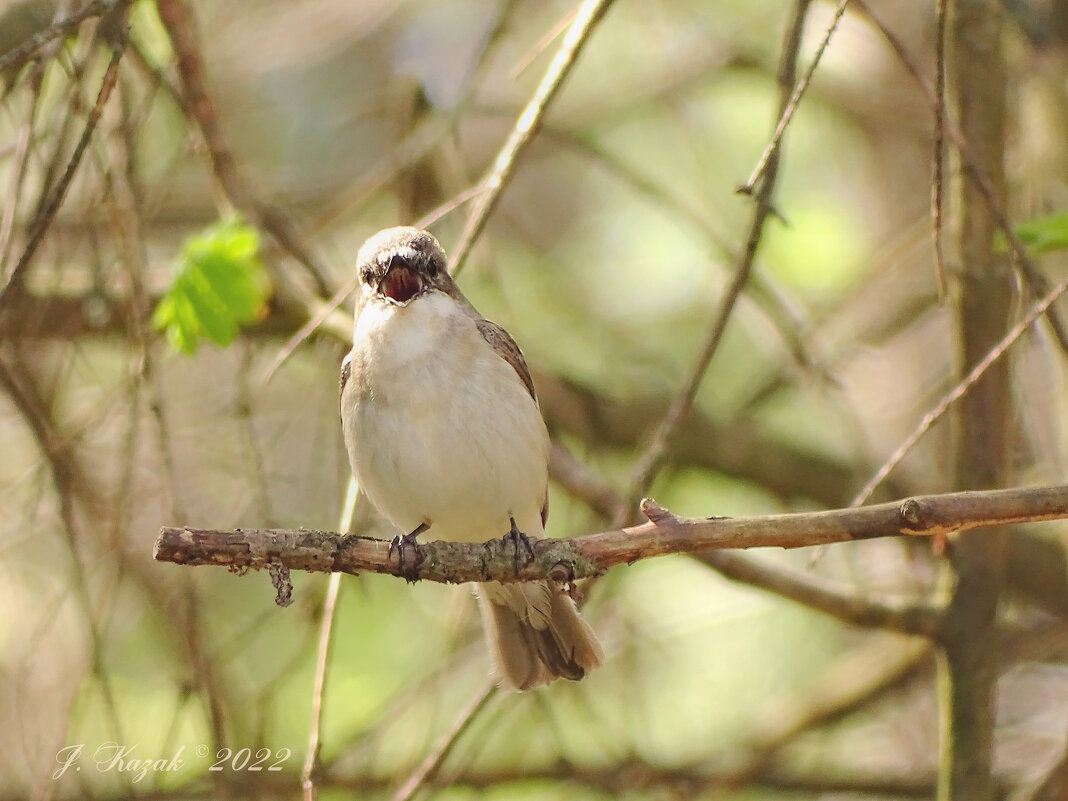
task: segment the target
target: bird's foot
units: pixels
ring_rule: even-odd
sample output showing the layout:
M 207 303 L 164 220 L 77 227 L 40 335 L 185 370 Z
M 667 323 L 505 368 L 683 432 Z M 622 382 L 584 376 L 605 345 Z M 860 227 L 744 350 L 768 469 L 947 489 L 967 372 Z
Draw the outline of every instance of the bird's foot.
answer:
M 395 551 L 397 555 L 400 575 L 404 577 L 408 583 L 414 583 L 418 578 L 418 568 L 424 558 L 421 547 L 418 542 L 417 537 L 429 528 L 428 523 L 422 523 L 409 534 L 395 536 L 389 546 L 388 557 L 392 559 Z
M 514 548 L 515 570 L 517 576 L 521 566 L 526 560 L 521 561 L 521 547 L 526 551 L 530 561 L 534 560 L 535 554 L 530 540 L 527 535 L 520 531 L 514 518 L 510 518 L 511 527 L 508 533 L 502 538 L 505 544 L 511 542 Z

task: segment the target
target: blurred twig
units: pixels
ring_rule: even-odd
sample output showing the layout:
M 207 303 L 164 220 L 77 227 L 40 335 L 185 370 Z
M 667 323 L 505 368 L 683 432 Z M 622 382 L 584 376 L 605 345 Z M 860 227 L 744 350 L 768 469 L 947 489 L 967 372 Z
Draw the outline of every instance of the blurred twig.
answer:
M 575 64 L 578 56 L 599 21 L 611 5 L 613 0 L 583 0 L 559 48 L 554 56 L 532 98 L 524 109 L 481 185 L 481 191 L 475 200 L 459 243 L 453 251 L 450 271 L 455 274 L 461 270 L 470 251 L 496 206 L 501 193 L 516 167 L 521 153 L 533 138 L 541 121 Z
M 820 43 L 807 70 L 780 111 L 780 118 L 772 137 L 748 180 L 737 190 L 744 194 L 753 194 L 756 190 L 757 184 L 764 179 L 768 171 L 773 169 L 772 159 L 776 157 L 782 137 L 790 123 L 829 43 L 850 0 L 839 0 L 833 18 Z M 791 54 L 788 48 L 784 48 L 783 58 L 789 57 L 791 64 L 790 71 L 795 71 L 792 65 L 796 62 L 797 46 Z M 798 12 L 795 16 L 795 26 L 798 19 L 803 19 L 806 12 L 808 3 L 802 2 L 797 5 Z M 800 29 L 795 27 L 798 46 L 800 42 Z M 791 76 L 790 84 L 794 83 Z
M 561 128 L 548 127 L 543 135 L 551 136 L 604 167 L 609 173 L 634 191 L 661 205 L 677 219 L 689 222 L 718 250 L 725 259 L 737 264 L 739 255 L 701 211 L 695 208 L 674 189 L 662 186 L 660 182 L 641 173 L 589 138 Z M 817 375 L 820 380 L 833 382 L 828 372 L 811 353 L 813 345 L 804 338 L 804 325 L 796 310 L 792 308 L 767 278 L 757 273 L 750 276 L 748 296 L 778 331 L 791 356 L 798 366 Z
M 235 417 L 241 421 L 241 432 L 244 442 L 244 450 L 249 453 L 253 480 L 258 519 L 266 522 L 275 520 L 264 457 L 256 431 L 254 401 L 256 396 L 251 375 L 255 353 L 251 344 L 245 343 L 242 352 L 242 362 L 235 377 L 236 391 L 234 402 Z
M 793 548 L 890 536 L 939 536 L 983 527 L 1068 518 L 1068 485 L 921 496 L 886 504 L 826 511 L 739 518 L 679 518 L 647 498 L 642 506 L 649 523 L 570 539 L 542 539 L 532 542 L 533 559 L 516 553 L 510 539 L 476 543 L 431 542 L 406 555 L 404 563 L 386 540 L 328 532 L 250 529 L 232 531 L 163 527 L 156 542 L 155 559 L 189 565 L 214 565 L 237 569 L 262 569 L 271 561 L 299 571 L 359 573 L 363 571 L 451 583 L 497 581 L 551 580 L 565 583 L 602 573 L 610 567 L 670 553 L 696 553 L 708 550 L 765 547 Z
M 931 637 L 937 634 L 941 612 L 932 604 L 896 602 L 860 594 L 849 588 L 823 578 L 811 572 L 802 572 L 734 551 L 717 550 L 699 555 L 700 559 L 711 566 L 727 578 L 760 588 L 824 613 L 852 625 Z
M 214 174 L 230 203 L 252 223 L 264 230 L 303 267 L 314 283 L 316 291 L 321 295 L 331 295 L 327 272 L 299 237 L 292 222 L 281 210 L 271 207 L 252 191 L 237 167 L 236 160 L 223 133 L 216 104 L 210 91 L 204 62 L 197 39 L 192 11 L 183 0 L 157 0 L 157 9 L 175 54 L 180 82 L 183 110 L 200 131 L 210 157 Z M 273 277 L 286 292 L 300 299 L 314 311 L 320 306 L 316 297 L 287 276 L 283 270 L 274 270 Z
M 4 207 L 0 215 L 0 277 L 5 273 L 14 227 L 14 221 L 27 171 L 31 149 L 30 145 L 33 139 L 35 118 L 39 107 L 40 95 L 40 87 L 34 86 L 31 90 L 32 94 L 26 120 L 22 125 L 15 148 L 14 161 Z
M 122 726 L 112 681 L 105 667 L 105 647 L 83 559 L 79 552 L 79 527 L 75 496 L 80 496 L 92 506 L 98 493 L 92 488 L 87 474 L 75 457 L 71 440 L 58 429 L 50 414 L 50 402 L 41 393 L 19 357 L 0 350 L 0 387 L 9 398 L 25 422 L 48 466 L 57 498 L 65 545 L 71 562 L 71 579 L 75 596 L 82 607 L 89 639 L 89 654 L 92 674 L 99 682 L 108 722 L 118 739 L 122 740 Z
M 911 678 L 932 661 L 933 649 L 930 643 L 921 641 L 901 642 L 899 638 L 873 637 L 864 644 L 848 653 L 820 675 L 814 683 L 785 700 L 773 704 L 757 719 L 747 752 L 739 764 L 727 770 L 725 775 L 718 777 L 716 786 L 735 790 L 755 780 L 772 765 L 775 757 L 803 733 L 829 725 L 868 705 Z
M 301 785 L 305 801 L 313 801 L 316 797 L 316 774 L 320 759 L 323 706 L 323 696 L 334 639 L 334 624 L 341 583 L 341 573 L 333 573 L 329 581 L 323 606 L 311 707 L 312 714 L 307 749 L 301 775 Z M 347 489 L 345 502 L 339 519 L 339 529 L 347 532 L 351 526 L 358 497 L 358 488 L 354 480 L 350 479 Z
M 858 506 L 866 502 L 875 490 L 934 423 L 943 416 L 950 407 L 968 393 L 994 363 L 998 361 L 1016 341 L 1068 288 L 1068 278 L 1065 278 L 1031 309 L 986 356 L 975 365 L 965 378 L 930 411 L 925 415 L 916 428 L 880 468 L 855 498 L 851 505 Z
M 999 228 L 1009 244 L 1011 254 L 1017 261 L 1032 293 L 1039 296 L 1047 292 L 1047 282 L 1032 260 L 996 193 L 987 173 L 977 161 L 973 146 L 950 116 L 945 113 L 943 108 L 941 119 L 943 124 L 942 133 L 950 139 L 959 152 L 962 167 L 978 189 L 985 204 L 996 220 Z M 874 15 L 864 0 L 852 0 L 855 4 L 881 33 L 903 66 L 925 94 L 932 108 L 936 109 L 945 102 L 928 83 L 902 41 Z M 1046 308 L 1045 312 L 1051 329 L 1062 350 L 1068 354 L 1068 332 L 1055 310 Z
M 81 9 L 70 16 L 52 24 L 37 33 L 18 46 L 0 56 L 0 73 L 10 69 L 17 70 L 41 48 L 51 42 L 67 36 L 85 20 L 103 15 L 115 5 L 115 0 L 90 0 Z M 129 4 L 124 1 L 123 5 Z
M 942 238 L 944 165 L 945 107 L 945 62 L 946 46 L 945 26 L 947 14 L 947 0 L 937 0 L 936 5 L 937 22 L 936 31 L 936 80 L 934 94 L 934 129 L 932 163 L 931 207 L 932 211 L 932 229 L 939 302 L 944 301 L 947 293 L 946 271 Z
M 80 163 L 105 106 L 116 83 L 119 64 L 126 46 L 127 38 L 125 29 L 120 27 L 112 45 L 112 54 L 100 86 L 96 101 L 89 112 L 80 138 L 61 176 L 50 191 L 44 204 L 33 221 L 24 249 L 0 291 L 0 310 L 7 303 L 32 260 L 61 204 Z M 122 4 L 128 5 L 130 0 Z
M 393 801 L 410 801 L 422 787 L 431 782 L 463 734 L 470 726 L 479 714 L 496 695 L 498 689 L 493 683 L 487 683 L 470 701 L 447 732 L 442 737 L 434 748 L 393 797 Z
M 755 203 L 744 250 L 738 259 L 734 275 L 721 300 L 703 347 L 695 362 L 686 384 L 673 401 L 667 413 L 653 432 L 648 445 L 633 468 L 631 486 L 624 496 L 624 504 L 617 511 L 614 523 L 621 526 L 631 515 L 633 503 L 649 489 L 656 475 L 667 461 L 676 438 L 692 411 L 696 396 L 721 341 L 728 322 L 743 289 L 749 278 L 767 218 L 772 212 L 772 196 L 777 177 L 782 133 L 777 127 L 762 166 L 759 186 L 755 191 Z M 795 81 L 797 59 L 810 0 L 797 0 L 780 58 L 778 75 L 781 114 L 785 115 L 791 101 L 791 91 Z
M 516 63 L 509 75 L 510 79 L 514 81 L 520 76 L 541 53 L 571 25 L 576 15 L 576 10 L 572 9 L 556 23 L 536 45 Z
M 554 440 L 551 445 L 549 466 L 550 478 L 562 486 L 574 497 L 578 498 L 601 517 L 609 520 L 619 505 L 619 499 L 613 488 L 604 481 L 598 474 L 572 455 L 566 447 Z

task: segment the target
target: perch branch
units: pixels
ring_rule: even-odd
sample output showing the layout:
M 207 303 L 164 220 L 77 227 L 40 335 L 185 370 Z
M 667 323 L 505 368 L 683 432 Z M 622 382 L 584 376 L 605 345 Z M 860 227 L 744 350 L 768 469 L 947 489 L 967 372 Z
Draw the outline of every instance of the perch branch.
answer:
M 641 505 L 649 523 L 568 539 L 544 539 L 533 542 L 533 559 L 514 551 L 510 540 L 493 540 L 481 544 L 436 541 L 417 546 L 402 565 L 387 541 L 361 536 L 342 536 L 333 532 L 251 529 L 223 531 L 175 527 L 162 527 L 155 548 L 155 559 L 179 564 L 225 566 L 232 570 L 262 569 L 272 563 L 310 572 L 379 573 L 449 583 L 500 581 L 552 580 L 566 582 L 602 574 L 611 567 L 665 554 L 757 547 L 793 548 L 891 536 L 937 536 L 981 527 L 1068 518 L 1068 485 L 922 496 L 866 507 L 791 514 L 734 518 L 679 518 L 647 498 Z

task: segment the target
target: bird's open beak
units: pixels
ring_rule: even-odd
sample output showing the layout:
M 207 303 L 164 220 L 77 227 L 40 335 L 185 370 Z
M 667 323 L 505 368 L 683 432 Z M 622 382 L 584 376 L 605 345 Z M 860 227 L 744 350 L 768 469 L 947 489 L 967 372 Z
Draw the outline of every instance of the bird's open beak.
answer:
M 424 288 L 424 283 L 422 277 L 401 260 L 394 259 L 391 264 L 385 276 L 380 284 L 379 291 L 383 297 L 387 298 L 398 305 L 404 306 L 414 297 L 422 292 Z

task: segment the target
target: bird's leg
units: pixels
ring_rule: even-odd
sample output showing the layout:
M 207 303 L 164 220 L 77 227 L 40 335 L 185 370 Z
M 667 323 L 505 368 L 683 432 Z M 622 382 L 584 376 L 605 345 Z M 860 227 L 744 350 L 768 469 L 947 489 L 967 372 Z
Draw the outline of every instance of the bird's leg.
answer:
M 423 522 L 418 527 L 408 534 L 395 536 L 389 546 L 388 557 L 392 558 L 395 550 L 397 554 L 400 572 L 410 584 L 417 580 L 416 571 L 423 559 L 417 539 L 418 535 L 429 529 L 429 523 Z M 415 552 L 410 568 L 406 566 L 409 549 Z
M 517 575 L 521 566 L 520 559 L 520 544 L 524 547 L 528 554 L 531 561 L 536 557 L 529 537 L 519 530 L 514 517 L 510 518 L 511 527 L 509 531 L 503 539 L 506 544 L 509 540 L 513 544 L 515 555 L 515 570 Z

